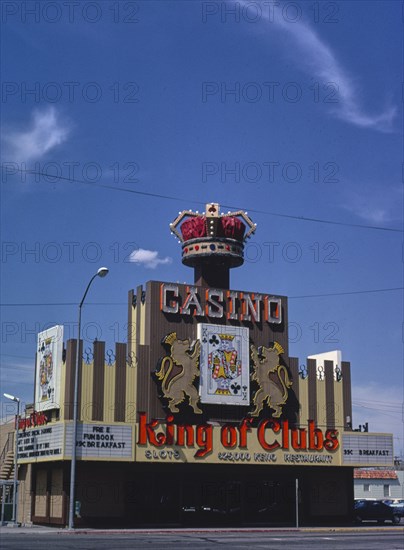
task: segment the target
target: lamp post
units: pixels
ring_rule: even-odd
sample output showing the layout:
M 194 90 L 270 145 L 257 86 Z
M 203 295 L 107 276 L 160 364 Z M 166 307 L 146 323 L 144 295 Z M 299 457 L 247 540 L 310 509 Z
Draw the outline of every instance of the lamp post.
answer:
M 76 446 L 78 418 L 78 378 L 79 374 L 80 352 L 81 317 L 81 310 L 86 297 L 93 280 L 97 277 L 105 277 L 109 271 L 107 267 L 100 267 L 90 280 L 87 286 L 79 306 L 78 329 L 78 335 L 76 349 L 75 376 L 73 406 L 73 425 L 72 448 L 70 483 L 70 495 L 69 508 L 68 529 L 74 529 L 74 512 L 75 490 L 76 464 Z
M 20 399 L 10 394 L 4 393 L 3 396 L 17 403 L 17 412 L 15 425 L 14 446 L 14 468 L 13 491 L 13 501 L 12 516 L 12 520 L 16 525 L 17 521 L 17 492 L 18 470 L 17 460 L 18 444 L 18 425 L 20 413 Z M 3 498 L 4 500 L 4 493 Z

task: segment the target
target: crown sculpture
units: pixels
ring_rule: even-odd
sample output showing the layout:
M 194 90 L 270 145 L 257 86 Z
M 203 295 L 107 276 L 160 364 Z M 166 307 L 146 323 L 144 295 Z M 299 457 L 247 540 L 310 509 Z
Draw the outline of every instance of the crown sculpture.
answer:
M 245 211 L 238 211 L 221 214 L 219 203 L 208 203 L 204 214 L 187 210 L 181 212 L 170 226 L 171 231 L 182 244 L 182 261 L 184 265 L 195 268 L 195 282 L 216 283 L 223 288 L 228 285 L 228 272 L 230 268 L 239 267 L 244 263 L 244 242 L 255 232 L 256 226 Z M 216 269 L 216 276 L 211 272 Z M 202 271 L 205 276 L 201 277 Z

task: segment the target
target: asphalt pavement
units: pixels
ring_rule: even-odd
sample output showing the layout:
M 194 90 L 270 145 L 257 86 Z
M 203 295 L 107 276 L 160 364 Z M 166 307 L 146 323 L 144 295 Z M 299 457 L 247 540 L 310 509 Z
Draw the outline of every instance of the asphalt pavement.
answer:
M 73 530 L 44 527 L 0 527 L 1 547 L 5 550 L 20 550 L 25 547 L 34 550 L 43 550 L 44 546 L 57 550 L 132 550 L 190 550 L 210 550 L 218 548 L 233 550 L 306 550 L 379 550 L 403 550 L 404 532 L 403 525 L 382 526 L 375 524 L 369 526 L 365 525 L 342 527 L 305 527 L 300 529 L 286 528 L 214 528 L 116 529 L 81 529 Z

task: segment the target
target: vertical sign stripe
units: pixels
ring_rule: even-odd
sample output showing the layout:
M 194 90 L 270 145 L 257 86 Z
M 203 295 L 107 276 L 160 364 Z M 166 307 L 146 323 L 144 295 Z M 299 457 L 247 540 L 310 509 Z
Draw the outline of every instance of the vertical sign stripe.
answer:
M 93 389 L 93 400 L 92 421 L 103 421 L 104 411 L 104 375 L 105 353 L 105 343 L 98 341 L 94 343 L 94 366 Z
M 307 359 L 308 377 L 308 394 L 309 408 L 308 406 L 309 414 L 309 418 L 317 423 L 317 382 L 316 363 L 316 359 Z
M 325 382 L 326 386 L 325 390 L 326 410 L 326 424 L 328 428 L 335 428 L 335 408 L 334 387 L 335 383 L 334 378 L 334 361 L 324 360 Z

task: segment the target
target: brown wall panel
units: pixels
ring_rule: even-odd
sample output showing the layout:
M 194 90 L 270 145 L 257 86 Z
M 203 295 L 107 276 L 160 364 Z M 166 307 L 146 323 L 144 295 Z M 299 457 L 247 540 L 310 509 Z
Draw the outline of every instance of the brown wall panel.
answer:
M 292 380 L 292 385 L 289 394 L 287 404 L 287 414 L 290 424 L 298 424 L 300 420 L 300 414 L 299 405 L 300 401 L 299 388 L 299 362 L 298 358 L 290 357 L 288 366 Z
M 298 401 L 299 401 L 299 362 L 298 358 L 294 357 L 290 357 L 289 360 L 289 365 L 290 373 L 292 377 L 292 390 L 293 390 Z
M 342 361 L 342 373 L 343 395 L 343 415 L 344 413 L 343 424 L 346 429 L 352 427 L 352 421 L 353 423 L 352 414 L 352 406 L 351 383 L 351 371 L 350 362 Z M 348 426 L 347 417 L 349 417 L 351 426 Z
M 326 421 L 327 427 L 331 428 L 335 428 L 335 408 L 334 385 L 334 365 L 333 361 L 324 360 L 325 378 L 326 405 Z
M 65 393 L 63 406 L 64 412 L 64 418 L 67 420 L 73 419 L 74 384 L 75 382 L 76 349 L 77 339 L 71 339 L 67 341 L 66 354 L 66 361 L 64 365 L 65 371 Z M 81 369 L 79 369 L 78 403 L 78 411 L 82 410 L 81 409 Z M 80 359 L 82 356 L 82 351 L 83 343 L 80 339 Z
M 142 286 L 138 286 L 134 295 L 135 299 L 136 306 L 134 310 L 133 317 L 136 321 L 136 325 L 134 329 L 132 326 L 132 340 L 134 339 L 139 345 L 141 341 L 141 331 L 142 329 L 141 324 L 141 320 L 142 292 L 143 288 Z
M 127 354 L 130 356 L 132 349 L 132 342 L 133 338 L 131 322 L 133 310 L 134 310 L 133 302 L 134 296 L 134 292 L 135 291 L 131 290 L 128 293 L 128 317 L 127 338 Z
M 317 384 L 316 363 L 316 359 L 307 359 L 308 381 L 308 389 L 309 411 L 309 418 L 317 423 Z
M 64 418 L 68 420 L 73 418 L 73 406 L 74 384 L 74 371 L 76 348 L 76 340 L 69 339 L 67 342 L 66 354 L 65 371 L 65 383 L 64 408 Z
M 138 313 L 138 323 L 139 331 L 144 329 L 144 342 L 141 343 L 149 346 L 151 341 L 152 321 L 152 317 L 151 312 L 156 306 L 158 309 L 159 299 L 159 292 L 156 296 L 155 288 L 152 293 L 147 286 L 145 290 L 145 323 L 145 327 L 141 327 L 141 320 L 140 307 Z M 143 288 L 139 287 L 137 288 L 139 304 L 143 303 L 142 302 Z
M 147 412 L 155 417 L 164 417 L 164 413 L 161 413 L 161 407 L 157 415 L 155 407 L 151 413 L 150 394 L 154 392 L 157 387 L 152 379 L 153 373 L 155 369 L 150 368 L 149 363 L 149 346 L 138 346 L 137 356 L 138 358 L 138 377 L 137 381 L 138 385 L 137 389 L 138 393 L 137 400 L 138 405 L 137 408 L 139 412 Z M 153 384 L 153 388 L 151 388 L 151 384 Z
M 105 352 L 105 343 L 98 341 L 94 343 L 94 374 L 93 378 L 92 419 L 94 421 L 103 421 L 104 409 L 104 374 Z
M 115 355 L 116 353 L 115 374 L 115 396 L 114 417 L 114 421 L 119 422 L 125 422 L 126 394 L 126 355 L 127 349 L 126 344 L 120 343 L 116 343 L 116 348 Z

